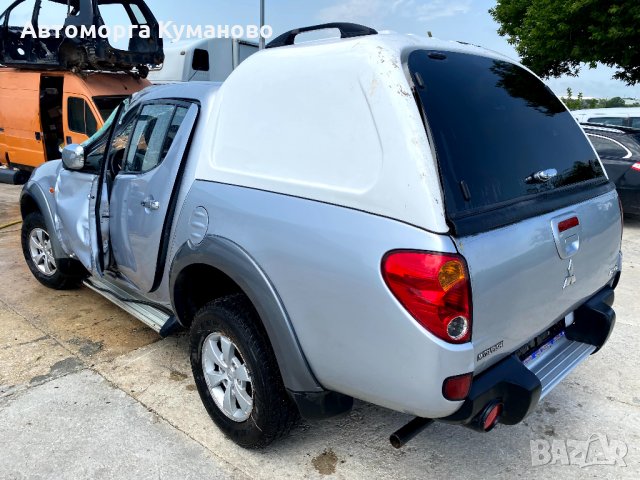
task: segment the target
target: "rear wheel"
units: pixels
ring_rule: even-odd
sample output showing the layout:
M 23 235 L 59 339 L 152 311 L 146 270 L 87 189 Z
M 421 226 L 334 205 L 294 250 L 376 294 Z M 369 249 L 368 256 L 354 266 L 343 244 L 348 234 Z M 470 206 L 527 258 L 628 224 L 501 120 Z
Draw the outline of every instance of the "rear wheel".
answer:
M 21 236 L 23 253 L 28 266 L 35 278 L 47 287 L 55 289 L 68 289 L 78 287 L 84 275 L 64 273 L 54 256 L 51 243 L 51 237 L 49 233 L 43 217 L 39 212 L 34 212 L 27 215 L 23 222 Z
M 258 316 L 246 296 L 238 294 L 225 297 L 209 303 L 196 314 L 191 331 L 191 362 L 194 378 L 201 398 L 209 414 L 218 427 L 237 444 L 247 448 L 259 448 L 267 446 L 276 439 L 287 434 L 298 418 L 298 413 L 294 403 L 288 395 L 283 384 L 275 357 L 265 334 L 259 326 Z

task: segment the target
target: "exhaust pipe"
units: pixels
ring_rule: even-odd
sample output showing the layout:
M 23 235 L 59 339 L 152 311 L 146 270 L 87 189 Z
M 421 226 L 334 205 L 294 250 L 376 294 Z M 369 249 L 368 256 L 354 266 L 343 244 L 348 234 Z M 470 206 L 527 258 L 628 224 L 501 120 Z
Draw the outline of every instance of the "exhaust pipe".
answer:
M 399 449 L 403 447 L 407 443 L 420 433 L 427 427 L 433 423 L 433 419 L 417 417 L 399 429 L 390 436 L 390 442 L 394 448 Z

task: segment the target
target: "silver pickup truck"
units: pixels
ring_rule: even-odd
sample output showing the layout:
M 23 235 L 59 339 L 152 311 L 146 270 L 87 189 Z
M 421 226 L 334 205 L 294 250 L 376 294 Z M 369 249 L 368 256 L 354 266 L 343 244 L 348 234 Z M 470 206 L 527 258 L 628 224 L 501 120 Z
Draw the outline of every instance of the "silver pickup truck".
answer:
M 192 373 L 204 404 L 218 428 L 243 447 L 262 447 L 288 432 L 298 417 L 321 418 L 349 411 L 355 398 L 416 416 L 390 438 L 398 448 L 434 419 L 483 431 L 520 422 L 567 375 L 608 340 L 616 318 L 611 306 L 620 274 L 622 219 L 617 195 L 588 139 L 566 108 L 534 74 L 506 57 L 474 46 L 406 35 L 384 34 L 354 24 L 330 24 L 341 31 L 341 38 L 295 44 L 296 34 L 327 25 L 288 32 L 245 61 L 223 84 L 202 82 L 153 87 L 132 96 L 85 144 L 67 146 L 62 161 L 49 162 L 36 170 L 21 196 L 23 253 L 32 272 L 44 285 L 59 289 L 87 285 L 165 336 L 179 328 L 190 330 Z

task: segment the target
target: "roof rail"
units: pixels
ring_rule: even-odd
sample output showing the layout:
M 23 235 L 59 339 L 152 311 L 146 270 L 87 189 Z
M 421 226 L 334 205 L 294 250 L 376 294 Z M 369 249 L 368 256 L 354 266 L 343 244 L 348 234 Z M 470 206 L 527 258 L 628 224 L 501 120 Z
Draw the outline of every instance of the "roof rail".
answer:
M 361 25 L 352 23 L 329 23 L 293 29 L 277 37 L 267 44 L 266 48 L 274 48 L 292 45 L 295 43 L 295 39 L 299 34 L 313 31 L 329 29 L 338 29 L 340 32 L 341 38 L 350 38 L 369 35 L 375 35 L 378 33 L 375 29 Z

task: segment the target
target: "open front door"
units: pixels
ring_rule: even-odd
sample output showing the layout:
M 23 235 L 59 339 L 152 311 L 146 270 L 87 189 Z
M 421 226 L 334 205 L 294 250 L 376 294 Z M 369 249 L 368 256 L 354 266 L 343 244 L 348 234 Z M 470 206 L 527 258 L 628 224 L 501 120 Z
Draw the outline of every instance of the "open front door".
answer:
M 66 251 L 82 263 L 92 275 L 102 275 L 109 258 L 108 240 L 109 236 L 109 183 L 112 176 L 109 159 L 117 163 L 118 157 L 122 158 L 135 117 L 136 111 L 129 108 L 129 100 L 125 100 L 121 106 L 115 111 L 100 130 L 82 144 L 84 151 L 84 165 L 82 169 L 73 171 L 62 167 L 59 172 L 55 188 L 57 209 L 56 216 L 56 227 Z
M 96 205 L 101 190 L 99 186 L 102 176 L 100 171 L 108 140 L 108 132 L 91 143 L 87 144 L 85 152 L 85 165 L 81 171 L 72 171 L 62 167 L 59 172 L 55 188 L 57 209 L 56 214 L 56 226 L 65 249 L 82 263 L 88 271 L 95 275 L 103 273 L 99 260 L 99 250 Z
M 168 232 L 172 225 L 184 162 L 190 139 L 198 114 L 198 105 L 177 101 L 164 101 L 143 104 L 131 133 L 129 144 L 124 157 L 121 170 L 114 179 L 110 200 L 110 241 L 115 268 L 143 293 L 152 291 L 160 284 L 169 238 Z

